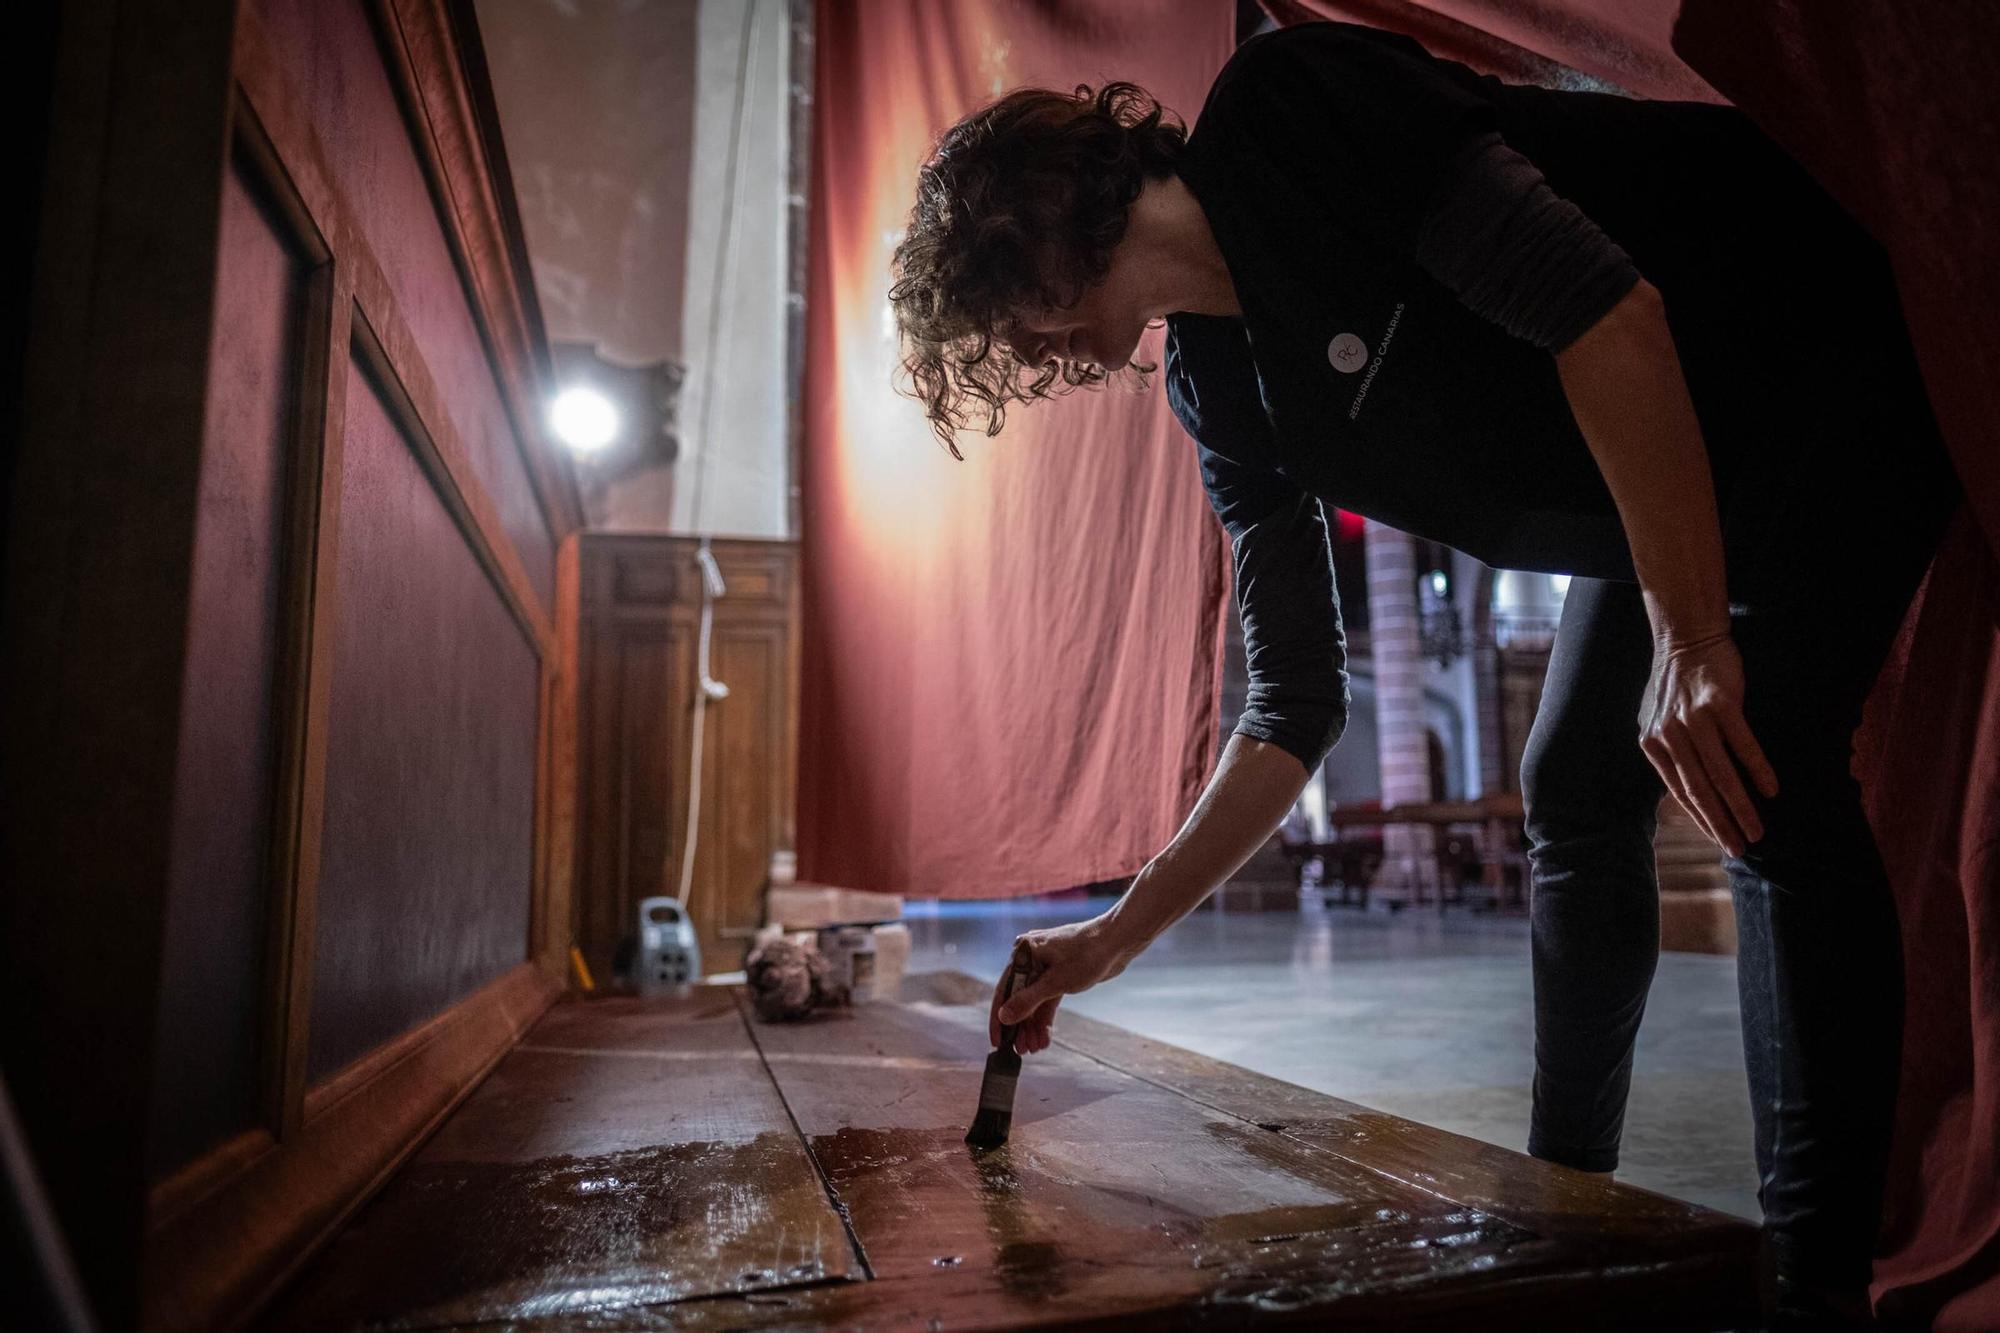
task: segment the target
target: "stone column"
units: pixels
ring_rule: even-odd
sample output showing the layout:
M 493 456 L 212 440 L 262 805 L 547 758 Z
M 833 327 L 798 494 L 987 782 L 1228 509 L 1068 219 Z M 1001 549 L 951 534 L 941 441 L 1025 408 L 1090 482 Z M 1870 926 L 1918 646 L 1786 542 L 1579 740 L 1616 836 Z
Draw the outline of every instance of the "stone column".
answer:
M 1499 652 L 1495 638 L 1492 609 L 1494 574 L 1490 568 L 1482 568 L 1476 581 L 1469 648 L 1473 655 L 1478 733 L 1478 755 L 1481 796 L 1494 796 L 1514 790 L 1518 785 L 1518 774 L 1507 772 Z
M 1370 520 L 1365 529 L 1371 648 L 1375 673 L 1378 743 L 1384 805 L 1426 801 L 1432 798 L 1422 691 L 1423 670 L 1413 541 L 1407 534 Z M 1384 861 L 1370 892 L 1388 902 L 1422 901 L 1428 889 L 1436 889 L 1436 866 L 1431 829 L 1415 826 L 1385 827 Z

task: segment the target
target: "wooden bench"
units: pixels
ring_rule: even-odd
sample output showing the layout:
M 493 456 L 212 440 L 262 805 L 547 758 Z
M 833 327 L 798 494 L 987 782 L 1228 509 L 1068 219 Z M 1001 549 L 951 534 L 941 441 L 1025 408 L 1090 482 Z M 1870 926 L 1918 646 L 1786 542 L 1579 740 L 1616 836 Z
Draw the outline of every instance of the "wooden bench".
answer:
M 1751 1316 L 1756 1231 L 1742 1221 L 1377 1112 L 1066 1013 L 1055 1046 L 1026 1060 L 1008 1146 L 979 1156 L 962 1144 L 986 1054 L 986 985 L 954 972 L 908 978 L 902 1003 L 865 1006 L 800 1025 L 757 1025 L 736 988 L 703 988 L 683 997 L 559 1002 L 266 1314 L 270 1328 L 438 1327 L 495 1320 L 510 1328 L 983 1327 L 1109 1322 L 1145 1326 L 1293 1324 L 1387 1329 L 1726 1328 Z

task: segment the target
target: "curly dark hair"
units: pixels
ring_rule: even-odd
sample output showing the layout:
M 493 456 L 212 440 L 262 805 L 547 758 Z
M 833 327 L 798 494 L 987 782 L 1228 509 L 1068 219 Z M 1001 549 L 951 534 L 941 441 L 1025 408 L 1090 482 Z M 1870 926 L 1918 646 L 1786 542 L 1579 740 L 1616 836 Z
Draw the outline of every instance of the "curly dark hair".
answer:
M 1097 90 L 1080 83 L 1071 95 L 1035 87 L 1015 90 L 946 130 L 918 175 L 917 196 L 906 235 L 893 253 L 890 297 L 904 349 L 900 367 L 913 387 L 898 383 L 897 392 L 922 400 L 936 436 L 962 461 L 954 436 L 971 423 L 971 410 L 984 403 L 988 437 L 1001 431 L 1007 402 L 1046 398 L 1113 378 L 1100 367 L 1060 359 L 1032 367 L 1004 339 L 1009 325 L 1027 311 L 1066 307 L 1107 274 L 1113 250 L 1125 234 L 1131 206 L 1147 180 L 1168 176 L 1186 144 L 1186 126 L 1136 84 L 1115 80 Z M 1134 362 L 1140 388 L 1155 365 Z

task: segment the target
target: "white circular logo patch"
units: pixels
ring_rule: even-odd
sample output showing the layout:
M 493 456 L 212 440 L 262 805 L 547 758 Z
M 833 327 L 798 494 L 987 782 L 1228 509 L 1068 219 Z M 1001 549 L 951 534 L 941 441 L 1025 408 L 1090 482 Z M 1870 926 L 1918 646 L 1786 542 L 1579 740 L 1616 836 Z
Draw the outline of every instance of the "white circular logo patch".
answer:
M 1335 370 L 1345 373 L 1356 373 L 1364 367 L 1368 359 L 1368 352 L 1365 344 L 1360 337 L 1351 333 L 1341 333 L 1331 340 L 1327 349 L 1327 358 Z

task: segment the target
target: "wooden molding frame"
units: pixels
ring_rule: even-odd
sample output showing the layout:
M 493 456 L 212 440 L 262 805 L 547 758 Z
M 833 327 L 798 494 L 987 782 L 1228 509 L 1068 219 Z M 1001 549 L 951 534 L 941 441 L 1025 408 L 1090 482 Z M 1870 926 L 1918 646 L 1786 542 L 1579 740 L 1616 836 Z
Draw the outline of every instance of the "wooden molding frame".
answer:
M 261 1120 L 148 1191 L 142 1282 L 145 1326 L 169 1329 L 240 1325 L 386 1178 L 522 1035 L 561 989 L 571 932 L 568 877 L 556 869 L 567 855 L 569 816 L 554 807 L 563 775 L 573 763 L 573 726 L 560 706 L 574 672 L 574 611 L 566 638 L 533 583 L 455 428 L 439 386 L 256 12 L 244 9 L 234 27 L 231 147 L 273 199 L 309 267 L 285 582 L 297 611 L 286 630 L 277 693 L 281 760 L 266 973 Z M 307 1085 L 333 649 L 340 631 L 336 568 L 341 526 L 340 472 L 349 375 L 367 374 L 465 542 L 537 657 L 534 805 L 525 960 L 424 1024 L 312 1086 Z M 461 118 L 455 138 L 440 139 L 429 111 L 409 125 L 495 376 L 558 553 L 567 545 L 573 606 L 575 515 L 539 441 L 538 416 L 520 410 L 536 384 L 540 327 L 489 190 L 464 196 L 463 181 L 487 181 L 483 145 Z M 448 96 L 457 65 L 415 73 L 452 56 L 447 36 L 410 50 L 401 40 L 382 42 L 392 81 L 405 83 L 405 113 L 427 104 L 407 91 L 424 86 L 432 102 Z M 378 36 L 402 31 L 391 7 L 377 7 Z
M 472 550 L 541 662 L 553 656 L 554 642 L 552 618 L 531 583 L 516 548 L 507 537 L 493 500 L 479 484 L 440 395 L 379 271 L 365 253 L 356 260 L 352 354 L 380 391 L 385 406 L 435 487 Z
M 376 19 L 384 40 L 386 63 L 413 123 L 425 131 L 414 138 L 440 213 L 451 221 L 447 234 L 502 389 L 503 400 L 555 544 L 582 525 L 582 506 L 574 472 L 560 462 L 544 431 L 542 406 L 552 376 L 539 306 L 527 273 L 516 202 L 502 159 L 488 149 L 499 140 L 482 52 L 467 62 L 457 23 L 444 0 L 373 0 Z
M 408 434 L 472 548 L 542 658 L 552 655 L 553 631 L 550 613 L 533 587 L 491 500 L 474 476 L 447 409 L 389 285 L 329 167 L 315 131 L 293 99 L 255 15 L 247 11 L 239 18 L 237 68 L 243 118 L 268 145 L 269 159 L 279 165 L 320 234 L 331 239 L 336 274 L 343 274 L 351 300 L 353 348 L 379 377 L 391 412 Z M 350 350 L 344 341 L 329 349 L 332 359 L 345 360 Z M 552 528 L 552 544 L 559 544 L 566 532 Z
M 153 1229 L 145 1257 L 146 1328 L 165 1330 L 239 1326 L 384 1182 L 522 1036 L 559 993 L 537 964 L 524 962 L 433 1020 L 377 1050 L 311 1091 L 300 1128 L 281 1145 L 264 1131 L 251 1131 L 190 1166 L 155 1189 Z
M 340 532 L 340 474 L 347 379 L 357 360 L 378 384 L 393 419 L 541 663 L 540 704 L 557 652 L 549 610 L 542 605 L 486 491 L 479 485 L 412 334 L 328 164 L 316 134 L 290 95 L 257 19 L 247 11 L 239 21 L 236 44 L 238 88 L 233 135 L 310 255 L 324 256 L 307 342 L 308 393 L 298 432 L 301 480 L 290 562 L 299 573 L 293 587 L 305 607 L 290 652 L 299 665 L 289 676 L 288 751 L 298 759 L 286 768 L 286 817 L 279 820 L 280 884 L 291 886 L 272 912 L 266 1029 L 268 1126 L 282 1139 L 298 1129 L 305 1113 L 331 660 L 339 618 L 335 568 Z M 539 849 L 532 864 L 531 899 L 541 900 Z
M 322 818 L 337 604 L 336 562 L 342 497 L 339 485 L 325 482 L 341 474 L 352 302 L 351 266 L 330 259 L 324 282 L 326 298 L 322 324 L 309 332 L 308 363 L 320 401 L 302 415 L 300 472 L 308 477 L 299 491 L 297 522 L 292 531 L 296 594 L 302 597 L 290 648 L 303 673 L 289 680 L 285 766 L 278 770 L 285 805 L 275 825 L 280 856 L 267 950 L 267 995 L 263 1045 L 267 1090 L 267 1123 L 283 1136 L 297 1131 L 305 1088 L 317 918 L 317 882 L 322 859 Z
M 300 90 L 312 52 L 278 57 L 257 8 L 224 1 L 76 0 L 33 53 L 51 61 L 29 342 L 8 545 L 0 734 L 10 772 L 32 775 L 0 799 L 5 875 L 36 890 L 0 895 L 1 989 L 33 1023 L 16 1023 L 4 1049 L 18 1109 L 97 1316 L 106 1327 L 212 1327 L 244 1322 L 275 1283 L 370 1192 L 515 1041 L 557 990 L 548 961 L 568 951 L 567 882 L 551 887 L 553 802 L 572 742 L 554 708 L 574 659 L 468 458 L 437 393 L 436 347 L 417 347 L 357 223 L 360 181 L 336 177 Z M 336 591 L 342 410 L 355 354 L 390 386 L 390 407 L 469 547 L 537 653 L 534 843 L 518 887 L 536 916 L 498 978 L 313 1089 L 307 1071 Z M 150 1139 L 162 1089 L 159 1017 L 179 996 L 161 988 L 170 942 L 172 847 L 217 305 L 218 258 L 230 173 L 242 172 L 298 253 L 287 313 L 298 337 L 281 554 L 270 715 L 272 827 L 260 958 L 230 956 L 236 968 L 262 966 L 256 1081 L 216 1130 L 234 1136 L 157 1181 Z M 548 360 L 496 149 L 444 7 L 373 0 L 360 8 L 429 192 L 407 206 L 435 211 L 454 254 L 436 274 L 470 310 L 475 366 L 488 367 L 515 438 L 490 444 L 522 455 L 530 494 L 559 550 L 581 514 L 561 456 L 543 446 L 539 400 Z
M 548 767 L 544 772 L 550 787 L 546 803 L 545 854 L 535 920 L 543 929 L 536 952 L 550 978 L 566 985 L 571 969 L 569 954 L 576 932 L 576 862 L 579 809 L 578 770 L 580 602 L 580 556 L 582 535 L 580 530 L 567 536 L 557 550 L 556 589 L 557 660 L 550 694 Z
M 703 602 L 697 537 L 660 533 L 586 532 L 579 537 L 579 696 L 576 731 L 579 761 L 587 754 L 591 771 L 578 788 L 574 897 L 577 943 L 591 969 L 608 969 L 646 870 L 639 870 L 633 809 L 668 795 L 670 808 L 657 830 L 666 850 L 668 883 L 679 874 L 689 834 L 685 812 L 691 738 L 687 728 Z M 717 674 L 731 681 L 731 694 L 707 723 L 702 773 L 716 797 L 703 799 L 692 879 L 692 916 L 708 970 L 735 970 L 746 942 L 763 921 L 762 896 L 772 849 L 795 845 L 800 604 L 796 539 L 711 538 L 728 590 L 715 604 L 711 644 Z M 669 718 L 643 747 L 618 719 L 637 709 Z M 627 654 L 656 659 L 640 667 Z

